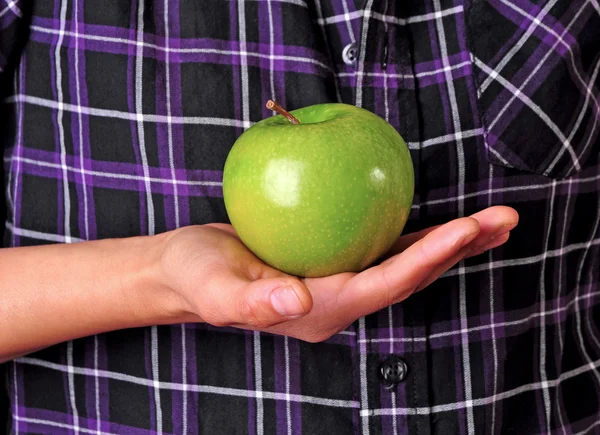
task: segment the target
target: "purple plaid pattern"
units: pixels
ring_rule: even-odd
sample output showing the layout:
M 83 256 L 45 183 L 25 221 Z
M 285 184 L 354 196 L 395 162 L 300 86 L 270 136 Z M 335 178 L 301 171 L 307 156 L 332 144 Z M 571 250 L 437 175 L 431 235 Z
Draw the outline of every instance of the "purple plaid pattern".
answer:
M 522 214 L 521 223 L 506 246 L 459 264 L 429 288 L 398 305 L 366 317 L 324 343 L 310 344 L 286 338 L 203 325 L 180 325 L 114 332 L 59 345 L 6 364 L 11 433 L 185 434 L 189 433 L 314 434 L 388 434 L 596 433 L 600 432 L 600 9 L 598 0 L 412 0 L 400 2 L 381 0 L 160 1 L 140 0 L 97 3 L 80 0 L 38 1 L 0 0 L 0 64 L 3 99 L 0 108 L 0 138 L 3 142 L 7 212 L 5 242 L 8 247 L 157 233 L 185 225 L 227 220 L 221 193 L 221 170 L 229 148 L 245 128 L 272 114 L 263 107 L 268 97 L 291 109 L 320 102 L 342 101 L 368 108 L 388 120 L 409 143 L 416 171 L 416 196 L 407 232 L 473 213 L 491 204 L 510 204 Z M 407 362 L 408 377 L 394 389 L 385 389 L 378 376 L 379 364 L 390 354 L 397 354 Z M 356 65 L 345 65 L 341 51 L 352 42 L 360 48 Z

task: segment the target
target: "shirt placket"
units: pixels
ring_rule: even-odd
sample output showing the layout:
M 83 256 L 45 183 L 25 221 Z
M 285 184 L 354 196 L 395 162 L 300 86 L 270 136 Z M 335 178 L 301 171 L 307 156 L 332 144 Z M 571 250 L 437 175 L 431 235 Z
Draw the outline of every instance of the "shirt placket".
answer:
M 419 173 L 420 151 L 418 103 L 409 33 L 398 2 L 391 0 L 341 0 L 327 4 L 321 2 L 321 19 L 327 39 L 329 52 L 336 70 L 340 101 L 362 107 L 375 113 L 386 120 L 399 131 L 409 146 L 415 171 L 415 204 L 419 204 Z M 406 301 L 357 321 L 350 330 L 356 337 L 355 350 L 354 386 L 359 403 L 356 432 L 363 434 L 430 434 L 429 391 L 428 363 L 424 304 L 416 294 Z M 414 205 L 411 216 L 412 223 L 419 220 L 420 208 Z M 405 232 L 410 231 L 410 220 Z
M 358 351 L 356 375 L 359 380 L 360 414 L 360 434 L 432 434 L 429 407 L 428 347 L 424 305 L 418 294 L 408 300 L 360 320 L 357 325 Z M 415 171 L 415 204 L 419 202 L 419 165 L 420 157 L 418 103 L 409 34 L 399 3 L 392 0 L 367 0 L 360 11 L 361 18 L 359 38 L 352 47 L 354 56 L 354 104 L 371 111 L 385 119 L 398 130 L 410 147 Z M 411 216 L 412 221 L 418 221 L 420 209 L 415 205 Z

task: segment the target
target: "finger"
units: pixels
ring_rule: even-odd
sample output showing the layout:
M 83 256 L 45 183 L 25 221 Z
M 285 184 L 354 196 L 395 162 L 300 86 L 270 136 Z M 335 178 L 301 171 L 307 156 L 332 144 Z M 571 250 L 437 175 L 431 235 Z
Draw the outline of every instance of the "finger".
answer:
M 360 273 L 348 281 L 343 290 L 342 295 L 348 303 L 360 308 L 361 316 L 397 302 L 407 297 L 440 265 L 452 258 L 478 235 L 480 230 L 478 221 L 472 218 L 461 218 L 438 227 L 410 246 L 403 252 L 387 260 L 379 265 L 372 267 Z
M 476 246 L 470 249 L 469 250 L 466 255 L 465 258 L 473 257 L 500 246 L 504 244 L 509 240 L 510 236 L 510 231 L 499 236 L 492 238 L 488 243 L 481 246 Z
M 517 225 L 519 219 L 519 215 L 513 208 L 505 206 L 492 206 L 470 216 L 472 218 L 477 220 L 480 224 L 481 232 L 475 243 L 479 242 L 480 245 L 486 242 L 489 237 L 495 232 L 499 230 L 505 225 L 511 226 L 511 229 Z M 390 250 L 387 256 L 388 258 L 398 253 L 402 252 L 410 246 L 430 233 L 442 225 L 430 227 L 418 232 L 405 235 L 400 237 Z
M 217 272 L 217 277 L 210 281 L 210 286 L 213 300 L 219 301 L 210 305 L 210 313 L 201 313 L 201 317 L 207 322 L 217 326 L 233 326 L 254 329 L 262 329 L 306 315 L 312 308 L 312 296 L 304 283 L 297 278 L 283 275 L 267 278 L 249 279 L 245 273 L 223 272 Z
M 407 234 L 400 237 L 398 239 L 386 254 L 383 258 L 384 260 L 392 257 L 402 252 L 415 243 L 420 240 L 433 231 L 442 226 L 443 225 L 438 225 L 429 227 L 417 232 Z
M 505 234 L 492 240 L 492 241 L 487 244 L 480 247 L 472 247 L 472 243 L 463 248 L 454 256 L 449 260 L 434 269 L 434 271 L 417 287 L 416 291 L 420 291 L 428 286 L 440 277 L 444 273 L 453 267 L 463 259 L 475 256 L 500 246 L 508 241 L 510 233 L 505 233 Z
M 488 244 L 494 239 L 504 235 L 509 232 L 517 226 L 519 219 L 518 213 L 513 208 L 502 206 L 494 206 L 479 212 L 471 216 L 479 222 L 480 228 L 480 233 L 477 238 L 472 241 L 473 247 L 482 247 Z
M 480 222 L 480 231 L 476 238 L 471 241 L 468 245 L 463 247 L 456 255 L 455 257 L 440 265 L 432 274 L 437 277 L 452 267 L 462 259 L 477 255 L 501 245 L 508 240 L 508 235 L 512 229 L 516 226 L 516 222 L 506 224 L 505 220 L 483 219 Z M 419 288 L 424 288 L 426 285 L 420 285 Z M 427 285 L 431 283 L 431 280 Z

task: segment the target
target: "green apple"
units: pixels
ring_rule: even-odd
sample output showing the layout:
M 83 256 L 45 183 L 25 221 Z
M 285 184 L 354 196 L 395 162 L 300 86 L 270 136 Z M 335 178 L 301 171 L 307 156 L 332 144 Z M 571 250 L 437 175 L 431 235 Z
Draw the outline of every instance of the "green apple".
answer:
M 243 243 L 262 261 L 286 273 L 302 277 L 316 277 L 351 271 L 362 271 L 389 250 L 404 228 L 412 205 L 414 189 L 414 170 L 407 145 L 398 132 L 382 118 L 364 109 L 341 103 L 319 104 L 288 112 L 271 102 L 281 114 L 262 120 L 240 135 L 229 153 L 224 167 L 223 182 L 224 201 L 230 221 Z

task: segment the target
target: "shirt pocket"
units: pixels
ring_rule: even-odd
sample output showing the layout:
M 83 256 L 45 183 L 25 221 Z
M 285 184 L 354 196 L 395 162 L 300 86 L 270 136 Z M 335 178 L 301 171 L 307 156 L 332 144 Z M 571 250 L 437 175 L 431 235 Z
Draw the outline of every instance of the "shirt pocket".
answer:
M 565 178 L 597 163 L 600 152 L 600 14 L 588 0 L 545 0 L 537 2 L 498 0 L 474 0 L 465 11 L 467 35 L 477 89 L 478 103 L 484 130 L 488 159 L 493 163 L 555 178 Z

